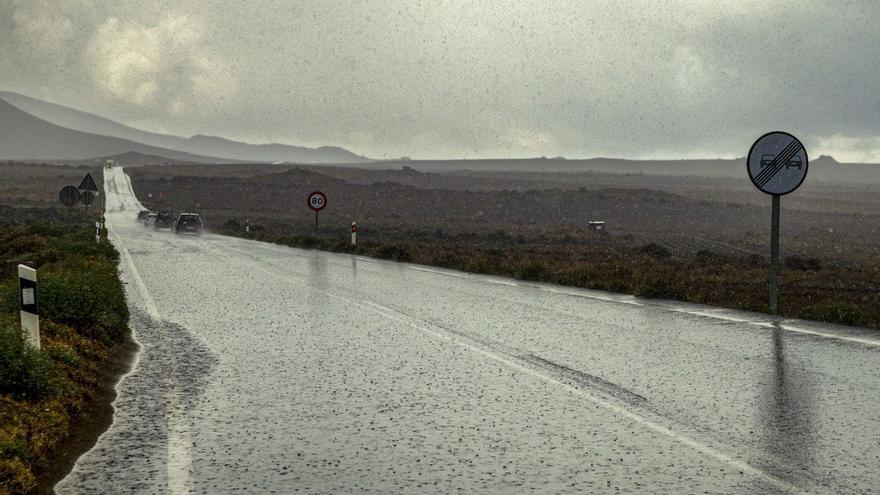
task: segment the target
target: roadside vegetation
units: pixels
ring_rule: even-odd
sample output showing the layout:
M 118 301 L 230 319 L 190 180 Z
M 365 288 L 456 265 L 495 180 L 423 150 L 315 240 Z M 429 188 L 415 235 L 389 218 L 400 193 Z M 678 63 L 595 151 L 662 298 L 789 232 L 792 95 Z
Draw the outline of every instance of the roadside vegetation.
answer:
M 97 435 L 95 431 L 83 433 L 83 428 L 95 426 L 96 409 L 110 407 L 106 389 L 112 363 L 128 351 L 128 311 L 122 285 L 117 274 L 118 252 L 108 243 L 96 244 L 92 219 L 84 219 L 80 211 L 77 219 L 70 224 L 66 214 L 54 208 L 20 208 L 0 207 L 0 331 L 0 494 L 32 493 L 50 488 L 63 465 L 68 467 L 78 452 L 71 444 L 75 436 L 85 436 L 87 442 Z M 40 310 L 41 351 L 26 345 L 19 328 L 17 266 L 21 262 L 38 270 L 38 302 Z

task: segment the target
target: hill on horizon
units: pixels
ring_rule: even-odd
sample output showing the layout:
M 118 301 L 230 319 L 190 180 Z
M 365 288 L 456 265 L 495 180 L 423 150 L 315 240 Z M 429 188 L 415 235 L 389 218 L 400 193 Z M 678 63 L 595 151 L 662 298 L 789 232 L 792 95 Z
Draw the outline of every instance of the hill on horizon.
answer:
M 315 163 L 343 163 L 347 164 L 369 162 L 369 158 L 357 155 L 343 148 L 330 146 L 311 148 L 274 143 L 268 144 L 253 144 L 236 141 L 214 136 L 196 135 L 189 138 L 140 130 L 97 115 L 41 100 L 14 92 L 0 91 L 0 99 L 35 117 L 54 125 L 80 132 L 127 140 L 149 146 L 196 155 L 216 157 L 230 161 Z M 162 155 L 168 158 L 177 157 Z
M 199 155 L 147 145 L 129 140 L 83 132 L 59 126 L 38 118 L 1 99 L 0 100 L 0 159 L 25 161 L 32 160 L 59 161 L 67 160 L 74 161 L 133 152 L 164 157 L 169 159 L 205 163 L 227 163 L 231 160 Z

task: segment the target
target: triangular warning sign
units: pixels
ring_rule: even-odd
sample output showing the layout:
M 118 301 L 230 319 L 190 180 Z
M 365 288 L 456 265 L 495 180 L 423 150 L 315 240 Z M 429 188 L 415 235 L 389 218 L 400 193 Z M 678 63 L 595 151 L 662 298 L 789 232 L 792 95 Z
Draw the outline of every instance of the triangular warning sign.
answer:
M 81 191 L 85 190 L 86 191 L 93 191 L 97 193 L 98 189 L 89 172 L 83 179 L 80 184 L 78 188 Z

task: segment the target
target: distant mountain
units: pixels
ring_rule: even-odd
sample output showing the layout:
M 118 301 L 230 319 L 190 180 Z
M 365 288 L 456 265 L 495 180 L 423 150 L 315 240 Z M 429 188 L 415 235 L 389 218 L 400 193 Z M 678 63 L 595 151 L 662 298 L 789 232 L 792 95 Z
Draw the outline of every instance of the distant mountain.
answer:
M 357 163 L 370 162 L 367 158 L 356 155 L 342 148 L 334 147 L 307 148 L 274 143 L 257 145 L 239 142 L 213 136 L 196 135 L 187 140 L 175 149 L 197 154 L 209 154 L 239 160 L 256 159 L 260 161 L 273 162 L 318 163 Z
M 147 145 L 129 140 L 83 132 L 62 127 L 38 118 L 0 99 L 0 159 L 13 160 L 44 160 L 48 161 L 63 160 L 75 161 L 133 152 L 164 157 L 167 159 L 206 163 L 227 163 L 231 160 L 199 155 Z
M 731 159 L 638 160 L 611 158 L 571 159 L 561 160 L 541 158 L 519 159 L 437 160 L 400 160 L 373 162 L 359 167 L 377 170 L 400 170 L 406 167 L 423 172 L 438 173 L 479 174 L 483 172 L 506 172 L 514 176 L 518 173 L 590 173 L 634 174 L 679 177 L 683 184 L 693 177 L 708 177 L 747 180 L 746 157 Z M 830 156 L 822 155 L 809 162 L 807 180 L 835 183 L 880 184 L 880 164 L 866 163 L 840 163 Z
M 111 160 L 119 165 L 126 166 L 159 165 L 173 164 L 176 165 L 197 164 L 197 162 L 175 159 L 170 159 L 163 156 L 146 154 L 132 151 L 126 153 L 100 157 L 101 161 Z
M 217 137 L 197 135 L 190 138 L 149 132 L 133 128 L 96 115 L 11 92 L 0 92 L 0 98 L 28 113 L 50 123 L 73 130 L 133 141 L 147 145 L 200 155 L 211 156 L 237 161 L 316 163 L 360 163 L 372 161 L 368 158 L 357 155 L 343 148 L 326 146 L 317 148 L 311 148 L 279 144 L 250 144 Z
M 40 100 L 16 93 L 0 91 L 0 98 L 26 112 L 32 115 L 55 125 L 83 132 L 124 139 L 152 146 L 174 149 L 187 139 L 181 137 L 148 132 L 129 127 L 111 120 L 99 116 Z

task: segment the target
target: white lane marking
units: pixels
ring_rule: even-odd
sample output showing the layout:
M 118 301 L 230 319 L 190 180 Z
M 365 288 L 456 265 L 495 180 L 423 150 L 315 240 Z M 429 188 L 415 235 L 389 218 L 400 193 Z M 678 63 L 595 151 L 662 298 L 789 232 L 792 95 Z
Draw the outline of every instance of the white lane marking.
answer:
M 843 336 L 816 331 L 788 325 L 784 324 L 779 324 L 779 328 L 788 331 L 807 335 L 811 335 L 829 339 L 842 340 L 855 343 L 872 346 L 876 346 L 880 347 L 880 341 L 866 338 Z M 752 322 L 753 325 L 771 328 L 775 327 L 774 323 L 764 322 Z
M 516 370 L 533 376 L 543 381 L 564 389 L 653 431 L 727 464 L 743 472 L 748 473 L 790 493 L 808 493 L 799 487 L 751 465 L 652 421 L 619 405 L 591 394 L 584 390 L 576 387 L 490 351 L 425 327 L 396 316 L 399 312 L 391 308 L 367 301 L 360 303 L 338 295 L 332 295 L 367 309 L 373 308 L 372 312 L 425 333 L 435 338 L 463 347 Z
M 478 276 L 480 274 L 460 274 L 452 272 L 431 269 L 419 266 L 405 265 L 409 269 L 443 275 L 446 276 L 466 279 L 481 282 L 514 287 L 521 287 L 522 284 L 514 282 Z
M 171 381 L 171 385 L 168 395 L 169 408 L 167 412 L 168 431 L 167 448 L 167 481 L 169 492 L 174 495 L 189 493 L 192 486 L 191 474 L 192 466 L 192 458 L 190 450 L 191 440 L 189 432 L 182 417 L 183 410 L 180 405 L 178 375 L 176 360 L 172 359 Z M 160 314 L 156 305 L 132 259 L 122 238 L 115 230 L 112 223 L 112 215 L 107 215 L 106 224 L 109 232 L 115 240 L 114 244 L 120 253 L 120 257 L 124 259 L 129 272 L 144 302 L 146 310 L 153 324 L 161 324 Z M 120 204 L 123 193 L 118 192 L 115 173 L 112 179 Z M 131 184 L 127 181 L 127 193 L 135 198 Z M 109 190 L 105 189 L 105 194 L 109 196 Z
M 619 405 L 596 396 L 562 381 L 487 350 L 426 327 L 412 323 L 404 318 L 410 318 L 391 308 L 368 301 L 360 302 L 347 297 L 300 283 L 294 283 L 299 287 L 316 291 L 359 307 L 378 315 L 425 333 L 437 339 L 463 347 L 518 371 L 531 375 L 545 382 L 562 388 L 651 430 L 748 474 L 763 480 L 780 489 L 790 493 L 809 493 L 802 489 L 761 469 L 739 460 L 718 450 L 665 427 Z M 251 255 L 254 261 L 246 262 L 256 269 L 275 277 L 289 280 L 293 277 L 264 267 Z M 213 243 L 216 249 L 224 250 L 226 248 Z M 434 271 L 425 268 L 423 271 Z M 235 252 L 240 255 L 244 253 Z
M 782 323 L 777 324 L 763 320 L 756 320 L 712 313 L 704 311 L 687 309 L 652 303 L 587 293 L 564 290 L 548 287 L 507 283 L 485 278 L 469 277 L 442 271 L 410 266 L 412 269 L 468 279 L 505 285 L 512 285 L 520 287 L 532 287 L 542 291 L 558 294 L 635 306 L 649 306 L 668 311 L 683 314 L 768 328 L 773 328 L 777 327 L 790 332 L 855 343 L 864 345 L 880 347 L 880 340 L 863 337 L 840 335 L 797 327 Z
M 599 295 L 582 292 L 576 292 L 568 290 L 562 290 L 549 287 L 535 286 L 539 290 L 552 293 L 597 300 L 637 306 L 645 306 L 646 304 L 638 301 Z
M 418 271 L 428 272 L 442 275 L 452 277 L 467 279 L 473 278 L 463 274 L 432 269 L 423 267 L 407 265 L 407 268 Z

